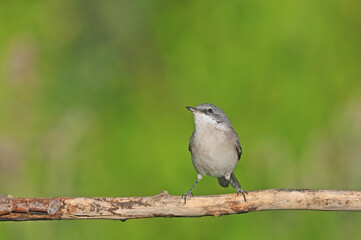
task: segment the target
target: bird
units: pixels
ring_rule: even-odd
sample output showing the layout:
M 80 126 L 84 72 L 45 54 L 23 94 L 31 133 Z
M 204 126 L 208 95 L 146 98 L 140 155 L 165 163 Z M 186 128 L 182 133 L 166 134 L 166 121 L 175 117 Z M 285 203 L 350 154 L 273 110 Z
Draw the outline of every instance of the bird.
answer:
M 196 181 L 187 193 L 183 194 L 182 197 L 185 203 L 187 198 L 191 195 L 194 188 L 201 180 L 206 175 L 217 178 L 219 184 L 223 187 L 228 187 L 229 184 L 236 189 L 237 195 L 241 193 L 245 202 L 248 192 L 242 189 L 240 184 L 236 178 L 233 172 L 242 154 L 242 148 L 237 134 L 234 130 L 232 125 L 229 119 L 221 108 L 209 103 L 205 103 L 194 107 L 187 106 L 186 108 L 192 112 L 194 117 L 194 122 L 195 128 L 189 140 L 189 148 L 193 165 L 198 174 Z

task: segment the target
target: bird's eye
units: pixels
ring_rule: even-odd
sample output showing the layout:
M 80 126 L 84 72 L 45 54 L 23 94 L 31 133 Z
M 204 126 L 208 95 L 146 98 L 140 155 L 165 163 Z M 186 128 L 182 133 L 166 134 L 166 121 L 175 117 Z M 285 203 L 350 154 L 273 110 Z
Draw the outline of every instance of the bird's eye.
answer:
M 210 107 L 208 110 L 207 108 L 208 113 L 213 113 L 213 111 Z

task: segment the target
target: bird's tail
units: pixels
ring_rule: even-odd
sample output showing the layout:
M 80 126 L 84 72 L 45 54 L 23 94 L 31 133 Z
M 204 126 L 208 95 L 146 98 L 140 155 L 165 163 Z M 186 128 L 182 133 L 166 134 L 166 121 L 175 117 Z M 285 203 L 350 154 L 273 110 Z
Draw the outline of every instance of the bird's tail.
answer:
M 228 187 L 229 183 L 229 181 L 228 181 L 223 177 L 219 177 L 218 179 L 218 183 L 223 187 Z M 237 187 L 241 188 L 240 184 L 233 173 L 232 173 L 230 177 L 236 185 Z
M 224 177 L 219 177 L 218 180 L 218 184 L 219 182 L 220 186 L 224 187 L 228 187 L 229 183 Z

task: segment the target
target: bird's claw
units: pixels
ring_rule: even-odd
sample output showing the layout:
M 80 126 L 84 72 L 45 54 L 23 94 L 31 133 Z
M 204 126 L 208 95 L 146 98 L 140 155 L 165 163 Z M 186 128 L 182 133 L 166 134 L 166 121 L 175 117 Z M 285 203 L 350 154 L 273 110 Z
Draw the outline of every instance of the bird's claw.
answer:
M 187 197 L 193 195 L 193 193 L 192 192 L 188 192 L 184 194 L 182 194 L 182 198 L 184 199 L 184 203 L 186 203 L 186 201 Z
M 248 192 L 245 190 L 240 189 L 238 190 L 237 191 L 237 196 L 238 196 L 240 192 L 243 196 L 245 203 L 246 201 L 246 195 L 245 197 L 246 193 L 248 196 Z

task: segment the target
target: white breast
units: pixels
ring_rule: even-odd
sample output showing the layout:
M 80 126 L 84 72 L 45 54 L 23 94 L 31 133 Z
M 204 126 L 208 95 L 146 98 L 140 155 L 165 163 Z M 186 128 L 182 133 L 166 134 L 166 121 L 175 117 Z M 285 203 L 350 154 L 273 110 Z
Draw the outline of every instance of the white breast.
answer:
M 231 135 L 230 129 L 225 129 L 221 127 L 216 127 L 213 123 L 209 122 L 205 123 L 204 120 L 201 125 L 196 123 L 196 130 L 193 136 L 191 144 L 192 152 L 192 161 L 195 168 L 198 172 L 204 175 L 206 174 L 215 177 L 219 177 L 224 176 L 227 174 L 231 174 L 235 168 L 238 161 L 238 157 L 236 149 L 235 144 Z

